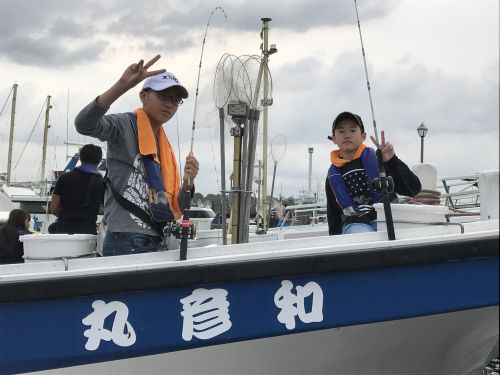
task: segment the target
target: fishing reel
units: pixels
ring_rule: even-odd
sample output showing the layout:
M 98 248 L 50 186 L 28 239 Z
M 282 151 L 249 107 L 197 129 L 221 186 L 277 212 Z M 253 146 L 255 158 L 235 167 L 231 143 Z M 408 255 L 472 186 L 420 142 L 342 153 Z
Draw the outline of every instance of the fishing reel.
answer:
M 378 194 L 389 193 L 393 193 L 394 191 L 394 182 L 392 177 L 391 176 L 388 176 L 384 177 L 379 177 L 372 180 L 371 185 L 372 189 Z
M 163 230 L 165 237 L 169 237 L 171 236 L 177 239 L 181 239 L 182 235 L 182 224 L 178 222 L 174 221 L 175 222 L 170 222 L 165 226 Z M 194 239 L 196 234 L 196 229 L 195 224 L 191 222 L 189 227 L 188 230 L 188 235 L 189 239 Z

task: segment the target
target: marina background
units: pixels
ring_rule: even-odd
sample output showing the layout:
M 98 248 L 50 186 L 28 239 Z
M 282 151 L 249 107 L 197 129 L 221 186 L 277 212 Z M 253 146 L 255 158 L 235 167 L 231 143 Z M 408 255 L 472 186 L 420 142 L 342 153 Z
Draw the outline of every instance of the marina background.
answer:
M 336 0 L 294 1 L 205 1 L 149 1 L 143 4 L 132 1 L 116 1 L 0 0 L 0 107 L 6 105 L 0 116 L 0 173 L 6 169 L 11 103 L 6 101 L 13 84 L 19 83 L 12 176 L 18 181 L 39 179 L 44 105 L 47 94 L 52 96 L 47 172 L 66 166 L 66 141 L 87 143 L 96 140 L 79 136 L 74 129 L 73 120 L 80 109 L 115 82 L 127 66 L 141 58 L 149 59 L 159 52 L 163 57 L 154 67 L 172 70 L 192 94 L 165 128 L 176 148 L 179 128 L 181 161 L 189 150 L 197 72 L 203 35 L 209 14 L 215 6 L 222 6 L 229 17 L 214 14 L 207 37 L 201 75 L 194 153 L 202 163 L 196 189 L 203 194 L 216 193 L 220 188 L 218 142 L 218 114 L 212 98 L 212 88 L 217 61 L 224 54 L 259 54 L 261 17 L 270 17 L 270 43 L 277 45 L 278 53 L 271 56 L 269 65 L 273 79 L 273 104 L 269 109 L 269 140 L 281 133 L 286 135 L 287 151 L 277 168 L 275 194 L 294 195 L 307 187 L 308 147 L 313 147 L 313 190 L 322 191 L 332 143 L 327 140 L 333 119 L 339 111 L 350 110 L 362 116 L 369 136 L 373 131 L 353 2 Z M 398 156 L 410 165 L 420 162 L 420 140 L 415 129 L 423 122 L 430 130 L 425 139 L 424 161 L 436 165 L 440 176 L 467 175 L 478 171 L 499 168 L 499 3 L 493 0 L 479 2 L 415 0 L 393 1 L 360 0 L 358 3 L 378 127 L 394 145 Z M 115 102 L 108 113 L 134 110 L 139 104 L 139 86 Z M 227 146 L 227 160 L 231 160 L 232 146 Z M 258 146 L 256 159 L 262 159 L 262 148 Z M 31 132 L 30 142 L 19 159 Z M 73 154 L 76 148 L 69 146 L 69 154 Z

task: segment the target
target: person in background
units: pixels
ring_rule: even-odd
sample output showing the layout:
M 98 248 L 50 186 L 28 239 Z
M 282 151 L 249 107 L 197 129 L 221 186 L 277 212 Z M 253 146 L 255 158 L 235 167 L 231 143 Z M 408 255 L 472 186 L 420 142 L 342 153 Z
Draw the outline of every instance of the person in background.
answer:
M 191 152 L 186 158 L 182 177 L 178 167 L 174 151 L 163 129 L 163 125 L 173 118 L 188 93 L 173 73 L 163 69 L 147 71 L 161 57 L 157 55 L 147 63 L 142 60 L 127 67 L 119 79 L 110 87 L 80 111 L 75 120 L 76 129 L 81 134 L 98 138 L 107 142 L 107 164 L 108 170 L 103 219 L 107 226 L 107 232 L 104 238 L 102 251 L 104 256 L 123 255 L 148 252 L 154 252 L 168 244 L 163 229 L 167 223 L 180 219 L 183 207 L 189 203 L 194 193 L 194 182 L 200 165 Z M 112 114 L 106 114 L 112 104 L 120 97 L 144 80 L 139 96 L 142 106 L 132 112 Z
M 14 209 L 9 213 L 9 217 L 6 223 L 0 227 L 0 264 L 17 263 L 23 262 L 23 254 L 24 256 L 23 243 L 19 240 L 19 236 L 32 233 L 29 229 L 31 218 L 30 214 L 26 211 L 22 209 Z
M 268 227 L 270 228 L 274 228 L 278 226 L 279 218 L 278 220 L 277 210 L 276 208 L 272 208 L 269 214 L 269 222 Z
M 363 145 L 366 135 L 361 117 L 350 112 L 342 112 L 335 119 L 332 126 L 332 136 L 328 137 L 340 148 L 330 153 L 331 165 L 328 171 L 325 187 L 327 199 L 327 217 L 330 235 L 370 232 L 377 230 L 377 214 L 372 204 L 381 201 L 382 196 L 374 191 L 372 184 L 373 179 L 379 177 L 378 161 L 374 150 Z M 396 156 L 392 143 L 386 142 L 384 131 L 381 131 L 381 149 L 386 175 L 391 176 L 394 182 L 394 193 L 412 197 L 421 191 L 421 184 L 417 176 Z M 372 141 L 376 144 L 375 139 L 371 137 Z M 395 199 L 397 194 L 393 194 Z
M 82 234 L 97 234 L 96 229 L 96 223 L 99 210 L 104 198 L 105 187 L 103 183 L 103 176 L 96 170 L 102 158 L 102 151 L 100 147 L 92 144 L 88 144 L 83 146 L 79 152 L 79 156 L 81 165 L 76 167 L 71 171 L 63 174 L 58 179 L 52 194 L 50 208 L 50 212 L 58 217 L 55 227 L 55 233 Z

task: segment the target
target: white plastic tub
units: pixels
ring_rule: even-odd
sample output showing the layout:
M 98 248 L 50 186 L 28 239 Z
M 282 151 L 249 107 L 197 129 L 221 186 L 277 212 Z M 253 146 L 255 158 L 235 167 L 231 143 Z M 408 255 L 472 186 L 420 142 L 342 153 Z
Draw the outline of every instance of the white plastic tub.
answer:
M 445 215 L 449 213 L 449 207 L 437 205 L 425 205 L 403 204 L 391 204 L 391 208 L 395 229 L 402 229 L 419 227 L 433 225 L 430 223 L 442 222 L 446 222 L 446 218 Z M 375 203 L 374 207 L 377 213 L 378 231 L 386 231 L 385 220 L 385 213 L 382 203 Z
M 94 257 L 96 254 L 96 246 L 97 236 L 89 234 L 34 234 L 20 236 L 20 240 L 24 245 L 24 258 L 25 262 L 29 262 L 44 261 L 65 258 Z

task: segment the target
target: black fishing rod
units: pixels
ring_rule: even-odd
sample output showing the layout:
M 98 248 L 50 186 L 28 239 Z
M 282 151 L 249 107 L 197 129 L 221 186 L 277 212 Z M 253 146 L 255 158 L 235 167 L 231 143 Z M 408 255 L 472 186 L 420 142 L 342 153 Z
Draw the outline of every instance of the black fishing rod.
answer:
M 180 260 L 186 260 L 187 256 L 188 240 L 190 232 L 190 211 L 191 191 L 185 191 L 185 204 L 184 202 L 185 207 L 183 211 L 183 216 L 181 225 L 180 248 Z
M 227 15 L 222 7 L 215 7 L 211 13 L 208 20 L 205 31 L 203 39 L 201 52 L 198 70 L 197 83 L 195 94 L 195 100 L 193 118 L 190 150 L 191 154 L 193 151 L 194 137 L 196 125 L 196 120 L 197 108 L 199 89 L 199 84 L 203 57 L 205 44 L 208 30 L 213 15 L 218 9 L 224 16 L 224 18 L 227 18 Z
M 190 234 L 190 218 L 191 196 L 191 191 L 185 191 L 185 199 L 181 229 L 180 254 L 180 260 L 186 260 L 187 256 L 188 238 Z M 194 113 L 193 114 L 192 131 L 190 149 L 190 154 L 193 154 L 194 137 L 196 125 L 196 116 L 198 99 L 199 89 L 199 85 L 204 49 L 208 30 L 213 14 L 218 10 L 223 13 L 224 17 L 227 18 L 227 15 L 222 7 L 215 7 L 210 15 L 206 26 L 202 44 L 201 52 L 198 70 L 197 83 L 195 95 Z
M 388 235 L 388 240 L 395 240 L 395 234 L 391 206 L 390 207 L 391 194 L 394 190 L 394 184 L 392 178 L 387 176 L 385 170 L 382 153 L 379 142 L 377 126 L 373 106 L 371 91 L 371 87 L 368 74 L 365 51 L 364 47 L 357 5 L 357 0 L 354 0 L 357 21 L 361 46 L 365 72 L 366 79 L 373 124 L 375 136 L 376 149 L 377 160 L 378 158 L 379 174 L 379 178 L 373 181 L 373 187 L 375 191 L 382 194 L 383 198 L 383 203 L 386 222 Z

